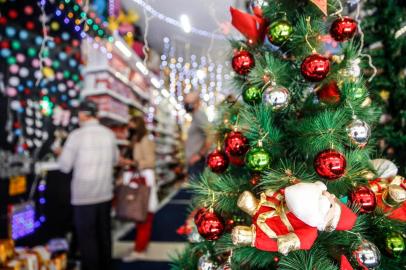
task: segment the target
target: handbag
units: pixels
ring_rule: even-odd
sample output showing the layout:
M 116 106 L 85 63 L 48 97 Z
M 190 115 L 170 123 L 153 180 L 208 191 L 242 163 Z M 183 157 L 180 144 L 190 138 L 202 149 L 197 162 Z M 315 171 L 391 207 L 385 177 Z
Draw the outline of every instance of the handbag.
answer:
M 147 218 L 149 198 L 150 194 L 150 188 L 146 184 L 145 178 L 137 171 L 134 171 L 130 180 L 129 183 L 125 183 L 117 187 L 116 194 L 116 212 L 117 218 L 125 221 L 144 222 Z

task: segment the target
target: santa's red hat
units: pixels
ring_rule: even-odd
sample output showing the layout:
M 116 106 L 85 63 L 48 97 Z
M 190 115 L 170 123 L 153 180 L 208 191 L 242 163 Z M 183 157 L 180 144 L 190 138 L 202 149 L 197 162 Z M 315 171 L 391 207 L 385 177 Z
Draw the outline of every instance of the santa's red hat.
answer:
M 341 214 L 338 222 L 336 228 L 336 230 L 351 230 L 355 224 L 357 219 L 357 215 L 353 212 L 345 205 L 341 203 L 339 203 L 341 208 Z

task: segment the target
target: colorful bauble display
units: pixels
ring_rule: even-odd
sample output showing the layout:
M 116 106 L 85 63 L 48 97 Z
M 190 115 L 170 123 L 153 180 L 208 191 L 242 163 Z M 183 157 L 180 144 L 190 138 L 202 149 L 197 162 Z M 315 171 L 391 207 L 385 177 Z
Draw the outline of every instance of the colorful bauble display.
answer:
M 237 131 L 233 131 L 228 134 L 224 142 L 224 147 L 225 151 L 228 155 L 237 156 L 241 156 L 245 155 L 249 148 L 249 144 L 248 140 L 242 133 Z
M 197 269 L 200 270 L 216 270 L 217 264 L 211 260 L 209 253 L 205 255 L 201 256 L 198 261 Z
M 236 52 L 232 60 L 232 67 L 235 72 L 240 75 L 247 75 L 251 69 L 251 68 L 255 66 L 255 62 L 254 58 L 251 53 L 245 50 L 241 50 L 237 52 Z
M 229 163 L 229 159 L 227 155 L 222 151 L 216 149 L 207 156 L 207 166 L 208 166 L 210 170 L 216 173 L 223 173 L 228 167 Z
M 223 233 L 225 229 L 225 227 L 222 218 L 216 214 L 213 210 L 208 210 L 200 214 L 200 218 L 198 219 L 198 223 L 196 223 L 196 226 L 200 235 L 207 240 L 211 241 L 219 239 L 220 237 Z
M 334 40 L 340 42 L 348 40 L 352 38 L 355 34 L 357 30 L 357 23 L 354 19 L 347 17 L 342 17 L 344 18 L 339 18 L 334 21 L 331 26 L 330 30 L 330 34 Z
M 289 104 L 290 96 L 288 89 L 282 86 L 271 86 L 267 88 L 266 88 L 263 94 L 263 103 L 272 107 L 273 110 L 277 111 L 285 109 Z
M 338 86 L 336 82 L 334 81 L 330 81 L 330 82 L 322 86 L 321 89 L 316 92 L 319 100 L 324 103 L 332 105 L 335 104 L 339 103 L 341 98 L 341 94 Z
M 360 208 L 360 213 L 369 213 L 375 210 L 377 203 L 376 197 L 373 191 L 369 188 L 365 186 L 362 186 L 355 189 L 355 190 L 350 193 L 350 200 L 352 204 L 357 204 Z
M 379 250 L 376 246 L 376 245 L 369 241 L 365 240 L 364 239 L 358 248 L 353 252 L 353 256 L 355 260 L 359 265 L 367 268 L 368 269 L 373 269 L 377 268 L 380 264 L 381 260 L 381 254 Z
M 364 147 L 368 142 L 369 139 L 371 135 L 371 130 L 368 124 L 364 121 L 357 119 L 355 119 L 351 121 L 351 123 L 347 126 L 346 130 L 349 137 L 352 143 L 360 147 Z
M 331 149 L 327 149 L 317 154 L 314 161 L 314 166 L 316 173 L 320 176 L 329 180 L 334 180 L 339 178 L 343 176 L 345 172 L 346 166 L 346 160 L 343 154 L 335 150 Z
M 330 69 L 330 64 L 329 60 L 325 57 L 319 54 L 313 54 L 305 58 L 301 65 L 301 73 L 306 80 L 313 82 L 318 82 L 323 80 L 327 75 Z
M 251 86 L 251 87 L 244 89 L 244 90 L 242 94 L 243 99 L 247 104 L 252 105 L 258 104 L 261 102 L 262 98 L 262 89 L 254 86 Z
M 270 24 L 267 30 L 267 35 L 270 42 L 275 45 L 279 46 L 283 44 L 283 43 L 287 41 L 293 32 L 293 28 L 292 24 L 288 21 L 284 19 L 279 19 L 281 20 L 277 20 Z
M 385 243 L 386 251 L 391 255 L 395 257 L 399 257 L 405 250 L 405 240 L 401 234 L 397 232 L 392 232 L 388 234 L 385 239 Z
M 271 157 L 268 151 L 266 151 L 263 147 L 257 146 L 259 147 L 254 147 L 249 150 L 246 155 L 246 164 L 248 168 L 254 171 L 260 172 L 266 170 L 269 166 L 271 161 Z

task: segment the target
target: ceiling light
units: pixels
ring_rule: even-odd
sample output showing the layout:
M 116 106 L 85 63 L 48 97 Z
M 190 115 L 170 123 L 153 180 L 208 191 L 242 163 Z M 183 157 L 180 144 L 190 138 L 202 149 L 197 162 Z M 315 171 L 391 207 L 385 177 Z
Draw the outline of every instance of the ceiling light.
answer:
M 156 88 L 160 88 L 161 86 L 160 82 L 154 77 L 152 79 L 151 77 L 151 82 Z
M 189 19 L 190 18 L 186 15 L 184 14 L 180 16 L 180 22 L 182 27 L 184 31 L 184 32 L 189 33 L 191 32 L 191 25 Z
M 132 53 L 128 48 L 122 41 L 118 40 L 116 40 L 115 43 L 116 47 L 128 58 L 130 58 L 132 55 Z
M 138 62 L 137 61 L 136 66 L 142 73 L 146 75 L 148 74 L 148 70 L 142 62 Z
M 202 80 L 206 78 L 206 72 L 204 70 L 200 69 L 198 71 L 197 69 L 196 75 L 199 80 Z

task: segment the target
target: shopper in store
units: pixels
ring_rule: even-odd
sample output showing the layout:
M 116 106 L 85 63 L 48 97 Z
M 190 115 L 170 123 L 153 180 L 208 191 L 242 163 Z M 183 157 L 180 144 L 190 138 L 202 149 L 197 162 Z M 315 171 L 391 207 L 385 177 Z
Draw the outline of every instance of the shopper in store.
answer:
M 187 164 L 189 177 L 193 178 L 194 177 L 199 174 L 202 173 L 205 167 L 205 157 L 210 148 L 211 144 L 208 131 L 209 123 L 207 117 L 205 113 L 201 108 L 201 101 L 199 96 L 199 92 L 192 92 L 187 94 L 184 100 L 185 106 L 185 110 L 192 115 L 192 122 L 190 127 L 188 131 L 188 136 L 186 141 L 185 150 Z
M 79 115 L 80 127 L 69 135 L 61 153 L 58 161 L 61 171 L 67 173 L 73 170 L 73 177 L 71 185 L 71 201 L 74 211 L 74 222 L 77 235 L 83 270 L 93 270 L 97 269 L 106 270 L 111 270 L 111 235 L 110 220 L 111 202 L 113 195 L 113 168 L 118 161 L 118 151 L 114 133 L 109 129 L 101 125 L 97 119 L 97 105 L 90 101 L 83 101 L 79 107 Z
M 145 258 L 147 249 L 151 238 L 153 221 L 154 214 L 158 206 L 157 185 L 155 178 L 155 143 L 149 138 L 145 122 L 143 116 L 134 116 L 129 122 L 129 137 L 133 150 L 133 160 L 127 161 L 128 165 L 134 164 L 134 165 L 145 179 L 146 184 L 150 189 L 148 208 L 148 213 L 145 222 L 139 223 L 136 224 L 136 233 L 134 246 L 134 250 L 127 256 L 122 259 L 127 262 Z

